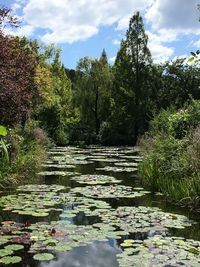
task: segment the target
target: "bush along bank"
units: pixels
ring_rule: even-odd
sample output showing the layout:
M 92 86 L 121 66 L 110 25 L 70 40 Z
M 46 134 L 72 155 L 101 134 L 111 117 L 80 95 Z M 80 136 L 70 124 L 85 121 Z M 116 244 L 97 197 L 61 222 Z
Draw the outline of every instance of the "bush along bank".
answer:
M 188 106 L 176 112 L 174 109 L 161 111 L 153 120 L 151 123 L 150 130 L 141 138 L 140 143 L 142 150 L 141 154 L 144 158 L 139 167 L 139 175 L 142 177 L 143 183 L 154 191 L 160 191 L 171 200 L 181 204 L 191 206 L 191 208 L 200 208 L 200 101 L 193 101 Z
M 37 178 L 36 173 L 40 171 L 42 163 L 46 157 L 46 148 L 48 147 L 49 143 L 48 139 L 44 131 L 31 122 L 23 129 L 17 127 L 14 129 L 7 129 L 1 125 L 0 128 L 0 187 L 4 188 L 11 187 L 17 184 L 31 182 L 35 181 Z

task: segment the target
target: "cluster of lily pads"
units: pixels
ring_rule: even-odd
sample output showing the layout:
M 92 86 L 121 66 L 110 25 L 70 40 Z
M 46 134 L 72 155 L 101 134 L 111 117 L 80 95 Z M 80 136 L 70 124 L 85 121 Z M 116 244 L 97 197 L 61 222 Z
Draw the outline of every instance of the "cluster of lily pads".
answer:
M 87 197 L 98 198 L 133 198 L 140 197 L 148 193 L 150 193 L 149 191 L 145 191 L 142 189 L 136 190 L 138 191 L 133 191 L 132 187 L 123 185 L 112 185 L 106 186 L 100 185 L 97 185 L 93 186 L 78 187 L 71 189 L 70 192 L 75 193 L 79 193 Z
M 58 194 L 58 191 L 66 189 L 65 187 L 60 185 L 26 185 L 18 187 L 17 191 L 24 192 L 19 194 L 9 195 L 1 197 L 0 201 L 0 205 L 4 211 L 11 211 L 12 213 L 16 213 L 22 215 L 28 215 L 36 217 L 44 217 L 48 216 L 50 211 L 54 210 L 55 211 L 61 211 L 63 210 L 57 207 L 61 203 L 61 199 Z
M 140 232 L 141 233 L 145 233 L 150 231 L 159 232 L 163 232 L 170 228 L 182 229 L 186 227 L 191 226 L 193 222 L 189 220 L 186 216 L 170 213 L 164 212 L 160 209 L 156 207 L 148 207 L 141 206 L 137 207 L 119 207 L 115 210 L 105 210 L 104 214 L 100 214 L 104 223 L 118 227 L 127 232 L 132 233 Z
M 60 191 L 65 190 L 65 186 L 54 184 L 50 185 L 42 184 L 28 184 L 26 185 L 18 186 L 17 191 L 26 192 L 56 192 Z
M 76 164 L 82 165 L 90 163 L 90 162 L 86 160 L 88 158 L 85 156 L 80 157 L 82 156 L 80 156 L 76 158 L 74 157 L 58 156 L 53 156 L 55 157 L 51 157 L 51 159 L 53 162 L 57 162 L 58 164 L 75 165 L 73 164 L 78 165 Z
M 48 164 L 43 164 L 42 167 L 47 168 L 63 169 L 73 169 L 77 167 L 75 165 L 63 164 L 58 164 L 51 162 Z
M 76 176 L 71 179 L 72 180 L 74 180 L 79 183 L 84 184 L 94 184 L 92 185 L 101 184 L 110 184 L 108 183 L 114 184 L 121 183 L 121 180 L 117 180 L 115 177 L 103 175 L 79 175 L 81 176 Z
M 112 208 L 109 203 L 105 202 L 105 201 L 89 198 L 84 197 L 66 196 L 65 198 L 64 196 L 65 202 L 65 208 L 61 214 L 60 213 L 60 218 L 63 219 L 70 218 L 74 218 L 80 212 L 84 212 L 85 216 L 89 216 L 87 217 L 94 216 L 100 216 L 100 214 L 104 214 L 107 210 L 111 210 Z
M 55 171 L 51 170 L 53 171 L 45 171 L 38 173 L 38 175 L 45 176 L 72 176 L 80 174 L 77 172 L 61 171 Z
M 101 162 L 113 163 L 117 163 L 125 161 L 130 158 L 130 159 L 137 160 L 141 158 L 138 156 L 132 156 L 128 154 L 132 153 L 135 153 L 136 151 L 135 149 L 130 147 L 125 150 L 119 148 L 109 147 L 111 148 L 106 148 L 90 147 L 86 149 L 82 149 L 74 147 L 63 148 L 57 147 L 50 150 L 49 154 L 53 163 L 57 163 L 59 166 L 66 165 L 88 164 L 94 161 Z M 131 162 L 127 162 L 128 165 Z
M 96 170 L 104 171 L 109 172 L 136 172 L 137 170 L 137 168 L 129 167 L 122 167 L 110 166 L 106 166 L 101 168 L 96 168 Z
M 125 240 L 121 245 L 124 249 L 123 253 L 118 254 L 117 257 L 119 264 L 119 266 L 123 267 L 132 266 L 136 267 L 145 266 L 164 266 L 191 266 L 196 267 L 200 266 L 200 242 L 191 240 L 185 240 L 184 238 L 176 237 L 164 237 L 160 235 L 156 235 L 143 241 L 137 240 Z
M 34 224 L 27 226 L 11 221 L 5 222 L 0 229 L 1 237 L 1 245 L 5 245 L 3 249 L 0 249 L 0 263 L 7 264 L 12 264 L 20 262 L 22 258 L 14 255 L 18 251 L 24 249 L 25 247 L 28 248 L 28 252 L 34 254 L 33 258 L 36 260 L 43 261 L 51 260 L 55 258 L 55 252 L 66 252 L 71 250 L 76 247 L 83 246 L 93 242 L 97 240 L 100 241 L 106 241 L 110 238 L 117 238 L 128 233 L 121 231 L 116 231 L 114 227 L 104 225 L 100 224 L 95 226 L 90 225 L 86 226 L 78 226 L 70 223 L 70 221 L 62 220 L 60 221 L 54 221 L 49 224 L 44 222 Z

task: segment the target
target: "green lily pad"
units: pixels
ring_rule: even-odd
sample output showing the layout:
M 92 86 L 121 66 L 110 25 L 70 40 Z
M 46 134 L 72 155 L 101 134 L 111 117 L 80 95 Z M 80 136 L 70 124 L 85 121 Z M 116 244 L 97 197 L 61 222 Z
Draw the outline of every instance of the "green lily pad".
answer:
M 138 163 L 134 162 L 116 162 L 118 163 L 114 163 L 114 165 L 122 167 L 137 167 L 138 165 Z
M 0 249 L 0 257 L 4 257 L 10 255 L 14 254 L 13 253 L 13 251 L 5 248 L 4 249 Z
M 18 256 L 6 256 L 8 257 L 4 257 L 0 259 L 0 263 L 7 265 L 11 264 L 15 264 L 21 262 L 22 260 L 22 258 Z
M 25 248 L 24 247 L 23 245 L 14 244 L 12 245 L 7 245 L 4 249 L 13 251 L 17 251 Z
M 32 257 L 36 260 L 41 261 L 49 261 L 53 259 L 54 259 L 54 255 L 49 253 L 39 253 L 37 254 L 36 254 Z

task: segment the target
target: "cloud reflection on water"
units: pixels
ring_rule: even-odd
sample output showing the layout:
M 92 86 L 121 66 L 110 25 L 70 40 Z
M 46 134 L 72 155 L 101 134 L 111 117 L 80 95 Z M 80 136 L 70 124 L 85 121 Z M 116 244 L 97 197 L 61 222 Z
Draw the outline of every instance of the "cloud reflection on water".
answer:
M 75 248 L 71 251 L 67 253 L 62 254 L 58 254 L 58 259 L 57 261 L 53 261 L 47 264 L 48 263 L 43 263 L 39 266 L 42 267 L 119 267 L 118 263 L 116 259 L 116 254 L 120 252 L 121 251 L 118 247 L 116 241 L 112 239 L 108 242 L 99 242 L 97 241 L 87 246 L 83 246 L 78 248 Z

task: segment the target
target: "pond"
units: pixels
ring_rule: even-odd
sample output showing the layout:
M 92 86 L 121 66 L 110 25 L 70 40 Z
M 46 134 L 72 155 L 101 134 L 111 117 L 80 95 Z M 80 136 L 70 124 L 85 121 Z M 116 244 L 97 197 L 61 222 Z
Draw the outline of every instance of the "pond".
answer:
M 9 193 L 2 193 L 0 199 L 1 212 L 0 243 L 0 266 L 41 267 L 97 267 L 162 266 L 200 266 L 200 215 L 188 209 L 174 205 L 168 201 L 159 193 L 153 193 L 142 187 L 141 182 L 137 174 L 137 166 L 142 159 L 138 154 L 138 148 L 128 147 L 101 147 L 91 146 L 86 148 L 70 147 L 54 147 L 48 153 L 48 159 L 43 165 L 44 171 L 39 174 L 39 184 L 32 185 L 28 184 L 11 189 Z

